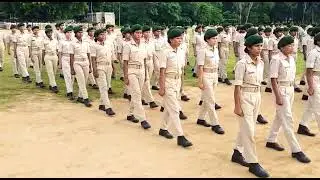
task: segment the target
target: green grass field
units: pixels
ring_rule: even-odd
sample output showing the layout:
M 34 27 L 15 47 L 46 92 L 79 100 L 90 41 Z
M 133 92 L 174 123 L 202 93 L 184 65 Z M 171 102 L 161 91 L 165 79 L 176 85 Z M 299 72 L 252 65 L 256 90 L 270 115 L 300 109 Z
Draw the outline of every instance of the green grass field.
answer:
M 51 93 L 48 88 L 48 77 L 46 72 L 45 67 L 43 67 L 42 74 L 42 78 L 47 88 L 43 89 L 36 88 L 35 83 L 35 77 L 33 69 L 28 69 L 30 76 L 33 81 L 30 85 L 22 82 L 21 78 L 17 79 L 13 77 L 11 65 L 11 61 L 8 54 L 6 52 L 5 57 L 4 71 L 0 73 L 0 107 L 4 106 L 8 103 L 14 101 L 19 102 L 19 95 L 31 94 L 35 94 L 41 96 L 45 96 L 49 93 Z M 197 86 L 197 79 L 192 76 L 192 68 L 194 64 L 195 59 L 193 56 L 193 51 L 190 45 L 190 54 L 189 58 L 190 66 L 186 67 L 185 86 Z M 115 94 L 110 96 L 110 98 L 118 98 L 122 97 L 123 93 L 123 89 L 124 83 L 119 80 L 119 64 L 116 64 L 117 72 L 116 80 L 112 80 L 112 88 Z M 59 73 L 57 73 L 56 78 L 57 85 L 60 92 L 56 96 L 60 97 L 66 100 L 66 90 L 64 80 L 59 77 Z M 232 50 L 230 50 L 230 55 L 229 60 L 227 66 L 228 76 L 230 80 L 234 79 L 234 74 L 232 73 L 235 63 L 235 57 Z M 305 65 L 302 57 L 303 57 L 302 53 L 298 53 L 297 70 L 297 79 L 299 79 L 301 74 L 304 70 Z M 86 89 L 88 90 L 89 98 L 94 101 L 99 99 L 99 90 L 92 89 L 90 86 Z M 77 95 L 78 91 L 77 83 L 74 83 L 74 94 Z

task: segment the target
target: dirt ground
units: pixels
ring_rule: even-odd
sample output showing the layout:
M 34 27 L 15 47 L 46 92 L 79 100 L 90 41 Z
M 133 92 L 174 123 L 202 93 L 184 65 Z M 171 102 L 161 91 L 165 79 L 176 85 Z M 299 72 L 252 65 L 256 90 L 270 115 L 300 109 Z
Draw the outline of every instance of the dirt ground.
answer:
M 217 102 L 224 107 L 217 112 L 221 123 L 226 132 L 225 136 L 214 134 L 211 130 L 195 124 L 198 112 L 199 89 L 195 87 L 185 88 L 191 99 L 189 102 L 182 102 L 183 110 L 188 117 L 182 124 L 187 138 L 195 145 L 188 149 L 184 149 L 176 145 L 176 139 L 168 140 L 158 135 L 159 125 L 162 116 L 158 107 L 155 111 L 147 108 L 147 116 L 153 128 L 144 131 L 139 124 L 134 124 L 125 120 L 128 109 L 128 103 L 125 99 L 112 100 L 113 107 L 117 115 L 112 118 L 108 117 L 102 112 L 98 110 L 98 101 L 93 102 L 94 106 L 86 109 L 83 105 L 60 100 L 52 94 L 45 96 L 28 96 L 20 97 L 21 101 L 10 104 L 8 109 L 0 112 L 0 160 L 1 164 L 0 177 L 255 177 L 246 168 L 231 162 L 232 149 L 238 129 L 238 123 L 233 112 L 233 87 L 228 87 L 224 85 L 219 85 L 216 94 Z M 315 177 L 320 176 L 320 160 L 318 156 L 320 152 L 318 135 L 314 138 L 297 136 L 304 151 L 313 161 L 309 164 L 301 164 L 291 157 L 288 145 L 282 132 L 279 138 L 280 143 L 284 145 L 287 150 L 280 152 L 273 151 L 264 147 L 271 123 L 256 126 L 256 137 L 258 156 L 261 164 L 269 172 L 272 177 Z M 263 93 L 262 114 L 271 122 L 274 115 L 273 99 L 271 94 Z M 300 100 L 302 94 L 297 94 L 293 109 L 295 122 L 295 132 L 303 112 L 304 103 Z M 318 132 L 314 120 L 311 125 L 313 131 Z M 156 94 L 156 100 L 161 99 Z

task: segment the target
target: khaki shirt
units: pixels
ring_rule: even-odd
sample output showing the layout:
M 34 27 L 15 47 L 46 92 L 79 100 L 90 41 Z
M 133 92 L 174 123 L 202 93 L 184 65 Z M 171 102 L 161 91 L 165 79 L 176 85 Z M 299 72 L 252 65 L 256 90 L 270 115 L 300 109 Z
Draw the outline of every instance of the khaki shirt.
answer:
M 69 57 L 70 53 L 71 49 L 70 50 L 71 46 L 72 40 L 61 40 L 60 42 L 59 40 L 58 47 L 58 52 L 61 53 L 63 54 L 61 55 L 68 55 Z
M 306 64 L 306 68 L 310 68 L 314 70 L 312 71 L 318 71 L 319 73 L 320 69 L 320 47 L 318 46 L 316 46 L 313 50 L 312 49 L 308 55 L 307 54 Z
M 261 57 L 258 57 L 258 59 L 257 64 L 254 64 L 251 58 L 247 53 L 243 58 L 238 61 L 235 67 L 235 79 L 234 84 L 243 87 L 260 87 L 263 79 L 264 62 L 261 59 Z
M 262 49 L 264 50 L 268 50 L 269 46 L 269 42 L 271 38 L 270 36 L 268 37 L 264 35 L 263 38 L 263 45 Z
M 306 47 L 306 54 L 308 54 L 314 47 L 314 42 L 313 37 L 309 36 L 311 35 L 306 35 L 302 40 L 302 45 L 305 45 Z
M 90 55 L 90 48 L 89 44 L 85 41 L 80 41 L 77 39 L 73 41 L 72 41 L 70 45 L 70 54 L 73 54 L 74 56 L 74 60 L 77 61 L 84 61 L 88 60 L 88 52 Z
M 155 48 L 154 47 L 155 51 L 159 52 L 157 51 L 160 51 L 166 44 L 166 40 L 162 37 L 158 37 L 160 38 L 153 38 L 153 40 Z
M 147 57 L 147 50 L 146 45 L 142 42 L 141 41 L 139 45 L 133 40 L 132 39 L 129 43 L 125 44 L 123 48 L 122 59 L 124 61 L 128 61 L 128 64 L 132 64 L 144 66 L 144 61 Z
M 111 63 L 108 65 L 111 65 L 112 60 L 115 60 L 116 58 L 113 44 L 110 42 L 106 42 L 106 41 L 102 44 L 99 43 L 101 42 L 95 42 L 92 46 L 91 50 L 91 54 L 89 54 L 93 57 L 96 57 L 96 62 L 102 62 Z
M 160 54 L 159 58 L 159 62 L 160 68 L 166 68 L 165 74 L 168 75 L 174 75 L 181 76 L 182 72 L 181 59 L 183 59 L 183 51 L 178 47 L 177 49 L 173 49 L 170 45 L 168 45 L 164 47 Z
M 229 33 L 228 35 L 225 31 L 223 31 L 218 35 L 217 40 L 217 42 L 222 43 L 220 44 L 224 47 L 227 47 L 228 48 L 231 41 L 231 37 Z
M 13 49 L 14 47 L 14 43 L 18 42 L 17 41 L 17 34 L 16 33 L 14 34 L 10 33 L 9 36 L 8 40 L 9 38 L 10 49 Z
M 205 47 L 206 46 L 206 42 L 204 40 L 204 35 L 203 33 L 199 34 L 200 33 L 195 33 L 193 41 L 193 44 L 195 44 L 196 51 L 197 51 Z
M 268 50 L 271 51 L 272 51 L 272 55 L 278 54 L 280 51 L 278 48 L 278 43 L 282 37 L 276 38 L 275 36 L 274 38 L 270 38 L 268 45 Z
M 211 47 L 208 45 L 206 45 L 206 47 L 198 51 L 196 59 L 197 59 L 197 64 L 199 65 L 203 65 L 203 68 L 218 69 L 220 57 L 219 59 L 219 52 L 217 48 L 215 47 Z
M 117 52 L 118 54 L 122 54 L 123 52 L 123 48 L 125 45 L 126 44 L 130 43 L 131 41 L 132 40 L 126 41 L 125 37 L 124 39 L 123 37 L 122 41 L 120 41 L 117 47 Z
M 147 59 L 148 61 L 152 60 L 153 54 L 155 53 L 155 49 L 154 44 L 150 38 L 147 42 L 144 38 L 143 38 L 141 42 L 142 42 L 146 45 L 147 53 Z
M 55 55 L 57 54 L 58 46 L 58 41 L 55 39 L 49 40 L 51 39 L 48 39 L 44 40 L 44 46 L 45 54 L 51 55 Z
M 294 82 L 295 78 L 296 71 L 296 67 L 294 59 L 291 55 L 288 57 L 287 57 L 281 52 L 273 56 L 270 62 L 270 78 L 277 78 L 278 83 L 279 82 L 281 81 L 290 82 Z
M 28 34 L 24 33 L 19 33 L 18 35 L 17 33 L 16 39 L 17 39 L 16 43 L 17 41 L 17 46 L 26 46 L 24 47 L 30 46 L 30 39 L 29 41 L 30 36 Z
M 299 39 L 296 37 L 292 37 L 294 38 L 293 48 L 293 52 L 295 55 L 298 51 L 299 43 Z
M 244 51 L 245 47 L 244 42 L 245 44 L 245 39 L 246 33 L 238 33 L 238 35 L 236 37 L 235 42 L 239 43 L 238 51 L 239 55 L 239 58 L 242 59 L 245 55 L 246 53 Z
M 44 49 L 44 42 L 42 37 L 41 36 L 37 36 L 33 35 L 30 40 L 31 40 L 30 45 L 31 45 L 30 48 L 31 46 L 31 51 L 40 51 Z

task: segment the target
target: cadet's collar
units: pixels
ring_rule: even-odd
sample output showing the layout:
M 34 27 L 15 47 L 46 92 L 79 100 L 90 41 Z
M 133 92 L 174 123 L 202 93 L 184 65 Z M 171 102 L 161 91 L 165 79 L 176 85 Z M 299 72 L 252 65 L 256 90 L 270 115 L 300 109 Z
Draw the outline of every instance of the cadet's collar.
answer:
M 254 64 L 254 63 L 251 57 L 247 54 L 245 55 L 246 61 L 249 65 L 250 64 Z M 261 58 L 259 55 L 257 58 L 257 64 L 259 64 L 261 60 Z
M 279 54 L 280 59 L 283 60 L 287 60 L 288 61 L 289 60 L 291 55 L 288 56 L 284 55 L 281 51 Z
M 214 46 L 210 46 L 207 42 L 206 48 L 207 46 L 207 50 L 208 49 L 212 51 L 214 50 Z
M 101 41 L 97 41 L 98 44 L 103 46 L 104 45 L 104 41 L 100 42 Z
M 132 39 L 131 42 L 132 45 L 139 46 L 140 46 L 142 42 L 141 43 L 141 38 L 140 41 L 139 45 L 133 40 L 135 39 Z
M 171 52 L 173 52 L 177 53 L 178 47 L 174 49 L 169 43 L 169 48 Z

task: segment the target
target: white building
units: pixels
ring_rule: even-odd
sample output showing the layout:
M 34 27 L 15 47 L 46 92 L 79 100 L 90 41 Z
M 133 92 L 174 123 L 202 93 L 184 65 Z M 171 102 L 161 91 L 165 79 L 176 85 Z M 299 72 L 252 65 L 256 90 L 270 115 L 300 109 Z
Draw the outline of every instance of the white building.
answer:
M 115 25 L 115 16 L 114 12 L 97 12 L 93 13 L 88 13 L 87 18 L 88 21 L 97 22 L 97 23 L 110 24 Z

